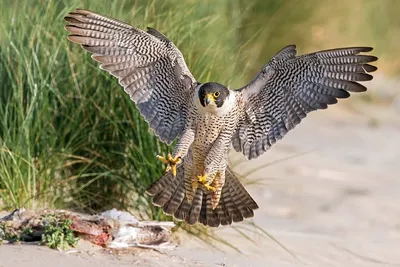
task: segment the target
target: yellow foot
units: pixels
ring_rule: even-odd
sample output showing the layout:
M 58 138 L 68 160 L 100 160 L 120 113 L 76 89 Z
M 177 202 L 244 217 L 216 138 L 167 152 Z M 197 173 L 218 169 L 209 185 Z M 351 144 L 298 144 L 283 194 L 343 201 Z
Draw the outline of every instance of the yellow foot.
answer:
M 203 185 L 209 190 L 215 192 L 216 190 L 216 188 L 210 185 L 207 181 L 207 176 L 204 174 L 200 176 L 198 176 L 198 182 Z
M 176 165 L 181 161 L 181 157 L 178 157 L 174 158 L 170 155 L 172 154 L 168 154 L 167 158 L 157 155 L 157 159 L 164 163 L 164 164 L 168 164 L 167 169 L 166 167 L 166 172 L 170 171 L 171 170 L 174 177 L 176 176 Z

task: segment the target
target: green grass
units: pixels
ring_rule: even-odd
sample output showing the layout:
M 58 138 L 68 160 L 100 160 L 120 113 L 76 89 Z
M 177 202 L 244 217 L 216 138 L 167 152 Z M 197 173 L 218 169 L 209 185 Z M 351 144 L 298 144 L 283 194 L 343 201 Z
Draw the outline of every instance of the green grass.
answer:
M 193 46 L 200 46 L 194 35 L 216 26 L 218 19 L 199 14 L 195 5 L 182 7 L 174 11 L 166 4 L 159 2 L 116 3 L 96 2 L 96 6 L 76 1 L 72 3 L 59 1 L 16 1 L 1 19 L 0 73 L 2 82 L 0 86 L 0 193 L 5 209 L 20 207 L 63 207 L 87 210 L 101 210 L 113 207 L 134 210 L 144 217 L 158 219 L 162 214 L 151 205 L 144 192 L 148 185 L 162 174 L 162 165 L 156 161 L 155 154 L 166 154 L 170 149 L 154 137 L 132 103 L 114 78 L 98 69 L 96 65 L 80 47 L 67 42 L 63 18 L 67 13 L 77 7 L 84 7 L 113 16 L 139 26 L 149 25 L 163 30 L 182 47 L 189 65 L 201 80 L 219 79 L 209 71 L 216 63 L 211 58 L 220 58 L 230 47 L 217 46 L 222 40 L 211 41 L 196 50 L 189 50 Z

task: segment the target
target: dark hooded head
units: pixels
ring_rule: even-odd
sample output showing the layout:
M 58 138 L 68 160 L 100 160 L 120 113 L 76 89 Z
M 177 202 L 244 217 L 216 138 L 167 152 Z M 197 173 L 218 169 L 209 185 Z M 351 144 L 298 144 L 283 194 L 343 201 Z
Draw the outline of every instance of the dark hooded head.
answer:
M 205 107 L 209 105 L 214 105 L 218 108 L 222 107 L 222 106 L 227 98 L 228 98 L 230 93 L 228 89 L 224 86 L 218 83 L 210 82 L 202 85 L 201 86 L 198 91 L 198 95 L 200 102 L 203 107 Z

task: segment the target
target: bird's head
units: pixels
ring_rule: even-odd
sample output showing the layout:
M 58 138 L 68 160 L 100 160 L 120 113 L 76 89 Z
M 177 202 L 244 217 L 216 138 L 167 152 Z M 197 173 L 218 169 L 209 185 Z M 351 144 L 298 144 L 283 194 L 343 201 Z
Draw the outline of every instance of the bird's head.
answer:
M 230 94 L 229 88 L 228 90 L 224 85 L 218 83 L 211 82 L 203 84 L 198 88 L 198 99 L 202 107 L 211 112 L 215 111 L 216 112 L 220 109 L 224 107 L 225 101 L 226 103 L 229 98 Z

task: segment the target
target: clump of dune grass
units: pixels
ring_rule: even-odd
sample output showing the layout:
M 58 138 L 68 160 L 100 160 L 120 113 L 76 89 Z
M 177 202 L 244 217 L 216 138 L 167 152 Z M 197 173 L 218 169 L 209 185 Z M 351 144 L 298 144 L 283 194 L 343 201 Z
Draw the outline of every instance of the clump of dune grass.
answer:
M 166 154 L 171 149 L 158 141 L 138 112 L 133 103 L 118 84 L 116 79 L 98 69 L 96 64 L 79 46 L 67 42 L 63 18 L 67 13 L 77 7 L 83 7 L 115 17 L 142 28 L 146 25 L 156 27 L 165 32 L 185 53 L 189 66 L 200 80 L 217 79 L 210 70 L 218 65 L 211 58 L 221 58 L 231 48 L 218 46 L 221 40 L 214 40 L 198 45 L 199 40 L 193 37 L 200 32 L 218 26 L 218 18 L 208 17 L 198 13 L 198 7 L 193 3 L 180 8 L 176 3 L 146 2 L 111 2 L 49 1 L 21 1 L 8 5 L 8 11 L 1 17 L 0 46 L 0 196 L 6 209 L 24 206 L 30 208 L 46 206 L 90 210 L 102 210 L 114 207 L 134 210 L 143 217 L 158 219 L 163 215 L 153 207 L 146 196 L 145 189 L 163 173 L 162 166 L 156 159 L 156 154 Z

